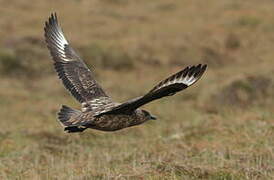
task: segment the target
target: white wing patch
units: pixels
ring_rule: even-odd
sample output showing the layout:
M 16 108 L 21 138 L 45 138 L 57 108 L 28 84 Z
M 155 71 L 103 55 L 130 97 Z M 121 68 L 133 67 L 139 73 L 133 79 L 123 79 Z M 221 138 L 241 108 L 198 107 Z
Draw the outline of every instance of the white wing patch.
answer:
M 206 69 L 206 65 L 198 65 L 196 66 L 188 67 L 181 71 L 171 76 L 165 80 L 161 82 L 150 92 L 155 91 L 168 86 L 175 84 L 183 84 L 187 86 L 190 86 L 196 82 L 201 76 L 205 70 Z
M 46 21 L 46 27 L 48 27 L 46 31 L 45 31 L 48 37 L 49 38 L 45 40 L 49 42 L 50 42 L 55 46 L 54 50 L 56 51 L 55 55 L 58 55 L 62 60 L 66 61 L 70 61 L 70 58 L 67 57 L 65 51 L 66 53 L 65 49 L 69 44 L 65 37 L 61 28 L 58 23 L 57 17 L 56 14 L 52 14 L 51 17 L 47 23 Z
M 57 49 L 60 54 L 62 59 L 65 61 L 69 61 L 70 60 L 66 57 L 65 52 L 65 47 L 69 45 L 69 44 L 64 36 L 62 31 L 60 27 L 58 25 L 56 26 L 55 27 L 56 33 L 55 35 L 57 36 L 55 40 L 56 41 L 56 45 L 59 47 Z
M 193 76 L 186 76 L 186 77 L 182 79 L 180 78 L 178 82 L 178 83 L 182 83 L 187 85 L 188 86 L 192 85 L 192 84 L 198 79 Z
M 56 40 L 56 44 L 58 47 L 57 49 L 60 54 L 61 55 L 63 60 L 67 61 L 69 59 L 66 59 L 65 50 L 66 45 L 68 45 L 68 43 L 61 31 L 60 27 L 57 28 L 58 32 L 58 38 Z

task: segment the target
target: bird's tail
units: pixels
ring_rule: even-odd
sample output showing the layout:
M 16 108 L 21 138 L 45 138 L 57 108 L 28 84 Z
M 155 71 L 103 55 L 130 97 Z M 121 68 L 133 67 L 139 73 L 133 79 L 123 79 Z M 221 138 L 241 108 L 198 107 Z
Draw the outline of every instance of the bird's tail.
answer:
M 81 114 L 81 111 L 77 110 L 74 109 L 64 105 L 63 104 L 58 114 L 58 119 L 60 122 L 65 128 L 64 130 L 68 132 L 68 133 L 75 132 L 81 132 L 85 130 L 86 128 L 87 127 L 78 126 L 78 118 Z

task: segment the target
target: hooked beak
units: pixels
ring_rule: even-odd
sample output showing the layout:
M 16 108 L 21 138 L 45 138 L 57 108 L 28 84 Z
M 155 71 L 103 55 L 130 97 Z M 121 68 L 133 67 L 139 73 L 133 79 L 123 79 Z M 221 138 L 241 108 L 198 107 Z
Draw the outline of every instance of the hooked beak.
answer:
M 151 118 L 150 116 L 151 120 L 157 120 L 157 117 L 152 115 L 151 114 Z

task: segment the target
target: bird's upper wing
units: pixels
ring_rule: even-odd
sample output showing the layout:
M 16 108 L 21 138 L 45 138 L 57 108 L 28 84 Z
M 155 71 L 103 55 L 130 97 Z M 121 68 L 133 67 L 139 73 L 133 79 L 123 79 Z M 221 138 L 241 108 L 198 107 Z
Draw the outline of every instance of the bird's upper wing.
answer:
M 98 115 L 106 114 L 125 113 L 129 113 L 141 106 L 152 101 L 166 96 L 170 96 L 184 89 L 185 89 L 193 84 L 198 81 L 205 71 L 207 67 L 207 65 L 202 65 L 200 64 L 196 66 L 187 67 L 173 75 L 162 81 L 151 90 L 145 95 L 128 101 L 117 106 L 107 111 L 99 113 Z
M 49 19 L 45 24 L 44 30 L 45 32 L 45 37 L 47 46 L 54 61 L 54 65 L 59 77 L 63 82 L 64 85 L 68 90 L 79 102 L 87 104 L 89 102 L 95 99 L 99 99 L 103 98 L 104 99 L 109 98 L 100 86 L 96 81 L 91 71 L 81 59 L 75 52 L 69 44 L 64 35 L 62 31 L 60 26 L 59 26 L 56 14 L 52 14 Z

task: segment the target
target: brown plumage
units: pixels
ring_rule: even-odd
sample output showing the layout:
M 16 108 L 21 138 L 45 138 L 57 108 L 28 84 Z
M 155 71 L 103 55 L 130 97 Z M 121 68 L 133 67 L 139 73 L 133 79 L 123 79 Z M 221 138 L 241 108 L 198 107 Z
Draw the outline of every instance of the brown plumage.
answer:
M 207 67 L 208 66 L 199 64 L 199 65 L 188 67 L 182 70 L 162 81 L 146 94 L 123 103 L 119 103 L 113 102 L 111 98 L 107 95 L 101 87 L 96 81 L 93 74 L 83 61 L 75 52 L 69 44 L 64 35 L 58 23 L 56 14 L 52 14 L 44 27 L 46 43 L 54 62 L 55 69 L 59 77 L 68 91 L 81 103 L 82 107 L 81 111 L 63 105 L 58 115 L 58 119 L 64 127 L 65 131 L 70 132 L 81 132 L 88 128 L 90 128 L 105 131 L 113 131 L 141 124 L 149 120 L 157 119 L 147 111 L 139 109 L 139 107 L 152 101 L 166 96 L 170 96 L 194 84 L 204 73 Z

